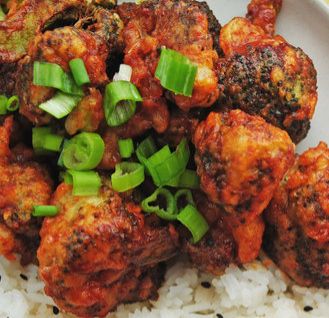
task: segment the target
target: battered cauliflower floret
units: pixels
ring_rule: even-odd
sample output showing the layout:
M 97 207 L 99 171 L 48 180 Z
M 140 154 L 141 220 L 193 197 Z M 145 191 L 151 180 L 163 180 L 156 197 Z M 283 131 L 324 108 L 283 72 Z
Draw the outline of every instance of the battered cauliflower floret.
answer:
M 197 172 L 201 180 L 201 187 L 211 201 L 222 206 L 226 212 L 239 217 L 242 221 L 252 219 L 261 214 L 271 199 L 277 186 L 290 166 L 293 164 L 295 147 L 287 133 L 267 123 L 260 117 L 249 115 L 239 110 L 235 110 L 225 114 L 211 113 L 207 119 L 199 124 L 194 136 L 194 142 L 196 149 L 195 160 L 197 167 Z
M 199 211 L 205 218 L 210 227 L 210 228 L 206 235 L 196 244 L 190 243 L 190 235 L 186 233 L 184 228 L 180 228 L 180 234 L 182 238 L 182 247 L 189 257 L 193 265 L 194 266 L 203 271 L 217 275 L 221 274 L 231 264 L 236 262 L 236 253 L 237 247 L 233 237 L 231 229 L 225 221 L 225 212 L 218 206 L 207 199 L 206 195 L 200 191 L 193 193 L 193 196 Z
M 275 28 L 276 19 L 281 9 L 282 5 L 282 0 L 252 0 L 248 6 L 248 10 L 247 17 L 253 24 L 261 27 L 267 34 L 272 35 L 274 34 Z
M 11 153 L 9 147 L 9 140 L 13 122 L 12 117 L 8 117 L 0 128 L 0 225 L 0 253 L 9 256 L 14 253 L 19 253 L 24 254 L 26 258 L 21 260 L 24 264 L 32 260 L 38 238 L 38 234 L 41 224 L 42 219 L 32 217 L 32 213 L 35 205 L 48 205 L 52 192 L 52 183 L 47 170 L 38 164 L 33 162 L 13 162 L 11 158 Z M 34 250 L 27 251 L 26 247 L 34 245 Z M 31 255 L 26 255 L 26 252 Z
M 22 60 L 19 65 L 20 69 L 20 75 L 15 86 L 20 99 L 20 113 L 34 124 L 45 124 L 50 121 L 50 117 L 38 107 L 41 103 L 50 99 L 55 93 L 55 89 L 33 85 L 33 65 L 34 61 L 43 61 L 60 65 L 65 71 L 69 71 L 69 61 L 75 58 L 81 58 L 84 62 L 87 71 L 92 85 L 98 85 L 105 84 L 109 81 L 106 72 L 106 62 L 109 52 L 105 38 L 102 37 L 89 31 L 82 30 L 72 27 L 63 27 L 52 31 L 48 31 L 41 35 L 37 36 L 30 46 L 29 52 L 29 56 Z
M 297 143 L 307 136 L 317 101 L 317 74 L 312 61 L 302 50 L 289 44 L 281 36 L 271 36 L 274 29 L 275 13 L 280 6 L 280 1 L 257 0 L 252 4 L 261 11 L 257 12 L 251 8 L 248 16 L 251 20 L 243 18 L 235 18 L 222 28 L 220 35 L 220 43 L 225 55 L 218 65 L 220 96 L 220 103 L 229 108 L 238 108 L 248 113 L 261 116 L 268 122 L 288 132 L 293 141 Z M 267 16 L 268 10 L 272 11 L 272 16 Z M 258 2 L 263 3 L 258 6 Z
M 150 298 L 155 299 L 162 276 L 158 274 L 158 263 L 168 259 L 175 255 L 178 240 L 176 232 L 173 226 L 156 226 L 148 223 L 141 212 L 141 208 L 133 202 L 130 197 L 117 194 L 110 187 L 109 181 L 104 178 L 102 187 L 98 196 L 76 197 L 72 195 L 72 187 L 62 183 L 55 192 L 52 203 L 59 208 L 59 213 L 56 217 L 45 219 L 41 231 L 41 242 L 38 252 L 38 258 L 40 266 L 40 275 L 45 283 L 45 293 L 52 297 L 61 309 L 79 316 L 87 317 L 104 316 L 110 311 L 115 309 L 120 303 L 145 300 Z
M 218 82 L 215 67 L 218 57 L 213 38 L 214 34 L 219 31 L 220 26 L 207 4 L 194 1 L 153 0 L 145 1 L 140 5 L 125 3 L 118 7 L 118 11 L 125 24 L 123 35 L 125 46 L 124 62 L 133 68 L 132 81 L 139 89 L 143 98 L 141 113 L 150 123 L 149 128 L 153 127 L 158 133 L 163 133 L 169 125 L 169 113 L 165 96 L 174 102 L 177 106 L 186 111 L 194 107 L 209 107 L 217 100 L 219 91 L 217 86 Z M 155 74 L 159 59 L 161 50 L 163 46 L 178 51 L 185 55 L 198 66 L 192 98 L 165 92 Z
M 63 0 L 59 1 L 55 0 L 42 1 L 36 0 L 30 0 L 28 1 L 11 1 L 7 4 L 9 11 L 4 21 L 0 21 L 0 63 L 11 63 L 16 62 L 24 56 L 27 52 L 29 44 L 33 41 L 34 37 L 42 31 L 45 26 L 58 17 L 64 17 L 66 12 L 70 12 L 74 11 L 78 12 L 85 7 L 85 0 Z
M 291 168 L 277 190 L 274 197 L 265 213 L 265 218 L 267 225 L 265 234 L 264 249 L 280 268 L 299 284 L 305 286 L 313 286 L 325 288 L 329 288 L 329 182 L 329 150 L 326 144 L 322 142 L 315 148 L 311 148 L 296 159 L 295 165 Z
M 82 98 L 78 104 L 68 116 L 65 121 L 65 128 L 67 132 L 71 135 L 73 135 L 80 131 L 95 132 L 99 127 L 101 123 L 104 118 L 103 103 L 103 98 L 99 90 L 93 88 L 89 88 L 89 94 Z

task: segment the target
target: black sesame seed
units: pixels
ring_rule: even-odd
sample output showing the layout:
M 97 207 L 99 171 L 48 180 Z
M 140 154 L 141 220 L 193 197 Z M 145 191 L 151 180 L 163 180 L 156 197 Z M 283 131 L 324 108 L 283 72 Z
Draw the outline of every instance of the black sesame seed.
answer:
M 224 318 L 224 316 L 223 315 L 218 313 L 217 315 L 216 313 L 216 317 L 219 318 Z
M 305 312 L 309 312 L 313 310 L 313 307 L 309 306 L 305 306 L 304 309 Z
M 201 286 L 207 289 L 208 289 L 212 286 L 211 285 L 208 281 L 203 281 L 202 283 L 201 281 Z
M 58 315 L 59 313 L 59 309 L 55 306 L 53 306 L 53 311 L 54 315 Z
M 26 275 L 22 274 L 20 274 L 20 276 L 23 280 L 27 281 L 28 279 L 28 277 Z

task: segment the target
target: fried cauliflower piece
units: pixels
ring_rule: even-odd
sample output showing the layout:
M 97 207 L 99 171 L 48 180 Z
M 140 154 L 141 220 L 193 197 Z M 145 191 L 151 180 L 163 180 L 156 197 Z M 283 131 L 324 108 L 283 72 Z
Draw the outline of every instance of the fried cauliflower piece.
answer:
M 89 94 L 82 98 L 82 99 L 65 120 L 65 128 L 67 132 L 71 135 L 73 135 L 80 131 L 92 132 L 96 131 L 104 118 L 103 103 L 103 99 L 100 91 L 94 88 L 89 88 Z
M 169 114 L 164 90 L 154 75 L 158 63 L 161 47 L 165 46 L 178 51 L 190 58 L 198 67 L 193 94 L 191 98 L 176 95 L 166 92 L 167 97 L 172 100 L 181 108 L 186 111 L 194 107 L 209 107 L 215 102 L 218 96 L 217 79 L 215 71 L 215 64 L 218 58 L 215 48 L 212 35 L 221 28 L 206 4 L 193 1 L 154 0 L 152 1 L 145 1 L 140 5 L 126 3 L 118 7 L 118 11 L 125 24 L 123 35 L 125 46 L 125 53 L 124 62 L 133 68 L 132 81 L 139 89 L 143 97 L 142 116 L 150 121 L 151 125 L 158 133 L 162 133 L 167 129 L 169 122 Z
M 104 316 L 110 311 L 115 309 L 120 303 L 143 300 L 156 298 L 161 277 L 157 274 L 159 262 L 169 259 L 176 254 L 178 237 L 173 226 L 156 226 L 149 224 L 141 212 L 141 208 L 133 202 L 129 195 L 121 196 L 112 190 L 108 180 L 104 178 L 102 187 L 98 196 L 74 197 L 71 193 L 73 188 L 69 185 L 61 184 L 55 192 L 52 203 L 59 208 L 59 213 L 56 217 L 45 219 L 41 231 L 41 242 L 38 252 L 38 258 L 40 266 L 40 275 L 46 284 L 45 291 L 57 304 L 63 310 L 84 317 Z
M 193 265 L 202 271 L 218 275 L 224 272 L 225 269 L 231 264 L 236 262 L 236 254 L 237 246 L 232 234 L 231 228 L 225 221 L 225 213 L 222 208 L 221 208 L 207 199 L 206 195 L 200 191 L 194 192 L 193 196 L 199 211 L 205 218 L 209 224 L 210 228 L 206 235 L 196 244 L 190 243 L 190 234 L 186 232 L 186 228 L 180 228 L 180 234 L 182 242 L 182 249 L 189 257 Z
M 84 62 L 92 85 L 96 85 L 105 84 L 108 80 L 106 72 L 106 61 L 109 52 L 105 39 L 91 32 L 71 27 L 63 27 L 52 31 L 48 31 L 41 35 L 37 36 L 30 46 L 29 52 L 29 56 L 22 60 L 19 65 L 21 74 L 18 78 L 16 89 L 20 98 L 20 113 L 34 124 L 47 124 L 50 120 L 50 116 L 37 107 L 43 102 L 50 99 L 55 93 L 55 89 L 33 85 L 33 61 L 44 61 L 60 65 L 65 71 L 69 71 L 69 60 L 76 58 L 81 58 Z
M 290 169 L 286 177 L 281 183 L 264 215 L 267 223 L 264 242 L 264 249 L 279 267 L 300 285 L 307 286 L 314 286 L 324 288 L 329 288 L 329 173 L 329 150 L 326 144 L 322 142 L 315 148 L 309 149 L 296 159 L 295 165 Z
M 48 22 L 67 11 L 74 10 L 80 10 L 85 5 L 85 1 L 81 0 L 63 0 L 59 1 L 49 0 L 45 1 L 33 0 L 18 1 L 13 1 L 9 7 L 9 12 L 4 21 L 0 21 L 0 63 L 11 63 L 16 62 L 24 56 L 27 52 L 29 43 L 34 39 L 35 35 L 39 34 Z
M 48 205 L 52 192 L 52 182 L 46 169 L 34 162 L 14 162 L 11 157 L 11 153 L 9 147 L 9 140 L 13 122 L 12 117 L 8 117 L 0 128 L 0 225 L 0 253 L 9 256 L 15 253 L 20 253 L 25 255 L 21 262 L 26 263 L 32 260 L 35 252 L 38 239 L 38 234 L 41 224 L 41 219 L 32 217 L 33 209 L 35 205 Z M 34 246 L 34 250 L 28 251 L 27 246 Z
M 302 50 L 289 44 L 281 36 L 272 36 L 276 14 L 280 7 L 280 1 L 257 0 L 250 3 L 248 16 L 251 20 L 243 18 L 235 18 L 222 28 L 220 35 L 220 44 L 225 55 L 218 65 L 220 94 L 220 103 L 229 108 L 238 108 L 248 113 L 261 116 L 268 122 L 287 131 L 294 142 L 298 144 L 307 134 L 317 101 L 317 74 L 312 61 Z M 267 16 L 269 11 L 273 12 Z
M 282 0 L 252 0 L 248 6 L 248 10 L 247 17 L 252 23 L 252 24 L 260 26 L 268 35 L 273 35 L 275 31 L 275 27 L 276 19 L 282 7 Z
M 195 161 L 197 166 L 197 172 L 201 180 L 201 187 L 211 201 L 224 207 L 227 213 L 238 216 L 241 220 L 251 219 L 261 214 L 271 199 L 276 188 L 288 169 L 293 164 L 295 147 L 287 133 L 267 123 L 260 117 L 249 115 L 239 110 L 235 110 L 225 114 L 211 113 L 207 119 L 199 124 L 194 136 L 194 142 L 196 149 Z
M 231 264 L 242 264 L 250 262 L 257 258 L 262 244 L 264 229 L 264 223 L 260 215 L 251 221 L 243 222 L 236 216 L 226 213 L 224 209 L 218 205 L 211 202 L 203 192 L 199 191 L 195 191 L 193 195 L 195 201 L 199 212 L 203 214 L 209 224 L 210 228 L 206 235 L 196 244 L 192 244 L 189 239 L 190 235 L 186 234 L 184 229 L 180 228 L 180 232 L 183 250 L 189 257 L 193 265 L 202 271 L 218 275 L 222 273 Z

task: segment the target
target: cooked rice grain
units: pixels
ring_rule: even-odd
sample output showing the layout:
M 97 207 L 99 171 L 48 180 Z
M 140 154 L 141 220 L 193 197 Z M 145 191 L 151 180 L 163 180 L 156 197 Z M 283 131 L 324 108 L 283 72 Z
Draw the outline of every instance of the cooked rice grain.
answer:
M 222 318 L 258 317 L 275 318 L 329 318 L 329 291 L 313 288 L 304 288 L 294 285 L 272 264 L 263 255 L 263 263 L 271 264 L 268 269 L 259 261 L 247 265 L 241 268 L 231 265 L 220 278 L 200 273 L 196 269 L 190 268 L 187 262 L 182 261 L 172 266 L 166 274 L 166 281 L 159 291 L 160 297 L 156 302 L 122 305 L 118 309 L 116 313 L 109 314 L 107 318 Z M 53 300 L 43 294 L 43 283 L 37 278 L 37 267 L 32 265 L 23 268 L 16 262 L 9 262 L 0 256 L 0 318 L 44 318 L 53 317 L 64 318 L 72 316 L 62 314 L 53 309 Z M 20 274 L 26 275 L 27 279 Z

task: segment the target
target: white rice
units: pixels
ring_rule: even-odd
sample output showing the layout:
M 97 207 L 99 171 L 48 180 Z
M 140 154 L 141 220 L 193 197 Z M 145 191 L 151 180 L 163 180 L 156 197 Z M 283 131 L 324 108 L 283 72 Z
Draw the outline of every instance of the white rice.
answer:
M 165 282 L 159 291 L 159 301 L 118 306 L 117 312 L 108 315 L 108 318 L 214 318 L 222 317 L 227 318 L 259 317 L 278 318 L 329 318 L 329 290 L 324 290 L 313 288 L 304 288 L 294 285 L 273 265 L 268 269 L 264 267 L 260 261 L 256 261 L 241 268 L 234 266 L 229 267 L 222 276 L 216 277 L 200 273 L 195 269 L 191 268 L 186 261 L 180 261 L 169 268 Z M 55 315 L 53 311 L 54 302 L 43 293 L 43 283 L 37 278 L 37 267 L 32 265 L 23 268 L 16 262 L 9 262 L 0 256 L 0 318 L 46 318 L 53 317 L 64 318 L 72 316 L 59 313 Z M 310 312 L 303 311 L 306 306 L 314 308 Z M 25 275 L 27 279 L 22 278 L 21 274 Z

